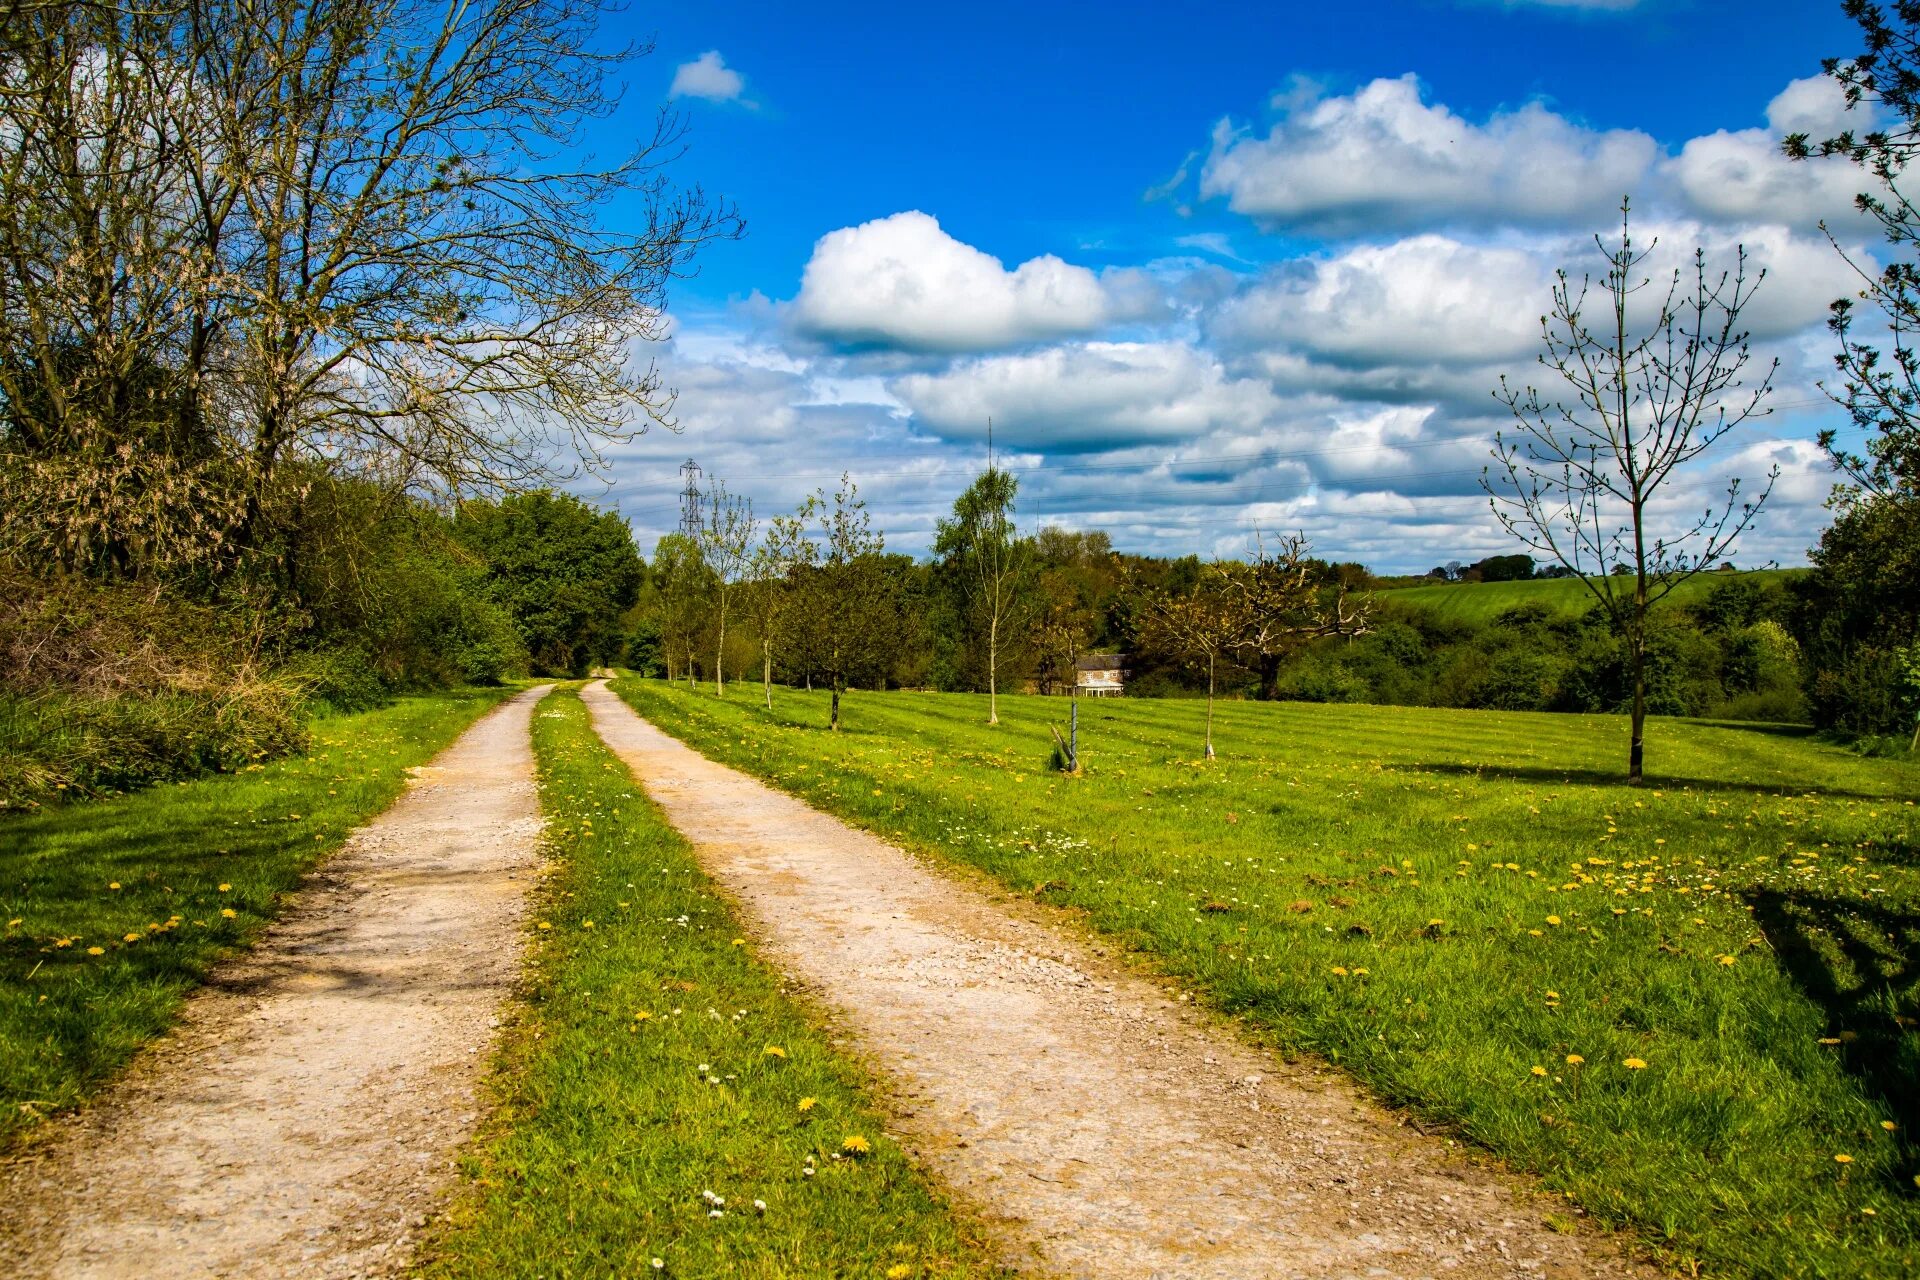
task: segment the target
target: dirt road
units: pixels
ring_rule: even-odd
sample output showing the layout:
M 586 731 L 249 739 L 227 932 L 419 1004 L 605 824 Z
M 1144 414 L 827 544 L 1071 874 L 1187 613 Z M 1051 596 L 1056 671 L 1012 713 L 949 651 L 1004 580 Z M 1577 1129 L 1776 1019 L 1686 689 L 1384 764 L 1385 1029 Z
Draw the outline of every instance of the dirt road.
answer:
M 742 908 L 767 954 L 839 1015 L 890 1088 L 902 1138 L 960 1197 L 1000 1223 L 1011 1254 L 1035 1250 L 1044 1268 L 1082 1277 L 1255 1277 L 1593 1276 L 1637 1274 L 1609 1241 L 1590 1233 L 1559 1234 L 1545 1222 L 1553 1203 L 1405 1128 L 1333 1074 L 1286 1066 L 1205 1022 L 1157 985 L 1130 975 L 1080 942 L 922 865 L 893 847 L 700 755 L 643 721 L 600 684 L 585 692 L 597 728 L 696 847 L 705 869 Z
M 517 977 L 519 924 L 539 827 L 529 732 L 536 688 L 491 711 L 423 770 L 396 805 L 360 830 L 319 873 L 259 946 L 190 1000 L 180 1029 L 142 1056 L 127 1078 L 35 1156 L 0 1175 L 0 1252 L 7 1274 L 26 1277 L 337 1277 L 385 1274 L 405 1266 L 414 1229 L 449 1184 L 451 1155 L 478 1119 L 476 1092 L 497 1010 Z

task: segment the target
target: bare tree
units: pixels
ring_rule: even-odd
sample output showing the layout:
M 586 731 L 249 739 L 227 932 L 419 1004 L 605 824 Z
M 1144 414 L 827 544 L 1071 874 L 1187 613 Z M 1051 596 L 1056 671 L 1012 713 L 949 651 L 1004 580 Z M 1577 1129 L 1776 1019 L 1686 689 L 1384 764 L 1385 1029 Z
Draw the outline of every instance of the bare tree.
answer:
M 1321 581 L 1304 534 L 1281 537 L 1274 551 L 1269 552 L 1264 536 L 1256 535 L 1254 556 L 1249 563 L 1219 566 L 1223 590 L 1234 602 L 1241 629 L 1228 648 L 1261 675 L 1263 697 L 1275 697 L 1279 669 L 1285 659 L 1316 639 L 1332 636 L 1357 636 L 1370 630 L 1371 599 L 1351 600 L 1337 575 L 1330 583 Z
M 730 494 L 722 481 L 715 479 L 706 498 L 706 519 L 701 528 L 699 540 L 703 556 L 712 576 L 715 610 L 715 642 L 716 662 L 714 673 L 716 696 L 724 696 L 724 648 L 731 595 L 745 572 L 758 528 L 750 501 Z
M 1759 494 L 1743 500 L 1738 479 L 1729 480 L 1724 500 L 1659 532 L 1656 499 L 1669 479 L 1748 419 L 1761 416 L 1777 362 L 1762 366 L 1749 386 L 1750 345 L 1738 319 L 1766 274 L 1749 277 L 1743 248 L 1732 270 L 1710 275 L 1703 251 L 1695 249 L 1690 270 L 1675 268 L 1662 287 L 1643 271 L 1655 245 L 1635 246 L 1624 202 L 1619 242 L 1594 239 L 1608 265 L 1597 289 L 1606 311 L 1596 326 L 1585 315 L 1594 280 L 1586 275 L 1577 287 L 1561 269 L 1542 328 L 1545 347 L 1538 361 L 1565 385 L 1563 397 L 1544 395 L 1532 386 L 1517 391 L 1504 377 L 1496 394 L 1520 425 L 1514 439 L 1501 434 L 1482 484 L 1501 525 L 1537 555 L 1564 565 L 1578 576 L 1626 643 L 1632 690 L 1628 782 L 1643 780 L 1648 610 L 1683 580 L 1721 560 L 1759 512 L 1779 472 L 1775 466 Z M 1645 290 L 1652 307 L 1635 300 Z
M 1217 563 L 1204 567 L 1199 581 L 1189 592 L 1160 591 L 1149 597 L 1142 621 L 1147 639 L 1184 657 L 1191 663 L 1205 665 L 1207 675 L 1204 755 L 1209 761 L 1217 757 L 1211 734 L 1218 663 L 1242 641 L 1248 620 L 1244 595 L 1230 588 L 1228 567 Z
M 804 505 L 800 514 L 774 516 L 769 522 L 765 538 L 754 550 L 748 572 L 749 582 L 748 604 L 761 641 L 763 664 L 763 690 L 767 709 L 773 708 L 771 692 L 774 647 L 789 620 L 792 601 L 803 577 L 817 564 L 818 548 L 807 536 Z
M 1030 561 L 1028 545 L 1019 538 L 1012 516 L 1018 481 L 1013 475 L 992 465 L 992 461 L 955 502 L 952 518 L 940 520 L 933 550 L 958 568 L 966 600 L 985 628 L 990 724 L 997 724 L 997 681 L 999 660 L 1014 627 L 1026 616 L 1028 603 L 1022 591 Z
M 258 526 L 289 460 L 449 491 L 517 486 L 597 464 L 604 446 L 670 417 L 673 396 L 633 346 L 665 335 L 665 289 L 703 242 L 739 231 L 731 210 L 666 184 L 665 168 L 681 153 L 681 122 L 664 113 L 634 151 L 602 168 L 573 165 L 582 124 L 614 108 L 610 80 L 635 50 L 608 49 L 598 30 L 607 0 L 247 0 L 161 0 L 152 6 L 14 5 L 0 85 L 0 532 L 17 553 L 161 558 L 163 548 L 258 544 Z M 623 200 L 618 228 L 602 218 L 614 199 Z

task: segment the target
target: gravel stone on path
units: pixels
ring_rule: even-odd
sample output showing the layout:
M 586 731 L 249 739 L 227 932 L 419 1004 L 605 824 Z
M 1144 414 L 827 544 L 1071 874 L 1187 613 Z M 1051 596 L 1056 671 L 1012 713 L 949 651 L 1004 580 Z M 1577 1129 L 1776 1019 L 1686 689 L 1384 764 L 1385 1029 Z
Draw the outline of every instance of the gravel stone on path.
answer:
M 540 827 L 529 728 L 544 686 L 523 692 L 485 715 L 417 775 L 396 804 L 362 828 L 315 874 L 278 924 L 188 1001 L 179 1029 L 142 1053 L 128 1074 L 54 1136 L 0 1172 L 0 1252 L 7 1274 L 24 1278 L 350 1277 L 392 1274 L 409 1263 L 414 1235 L 451 1183 L 453 1154 L 478 1123 L 478 1091 L 499 1008 L 518 980 L 521 920 Z
M 703 867 L 738 905 L 769 958 L 835 1015 L 888 1086 L 894 1131 L 936 1177 L 995 1228 L 1011 1261 L 1074 1277 L 1249 1280 L 1285 1277 L 1526 1277 L 1535 1280 L 1652 1274 L 1630 1261 L 1620 1242 L 1592 1231 L 1557 1232 L 1546 1219 L 1567 1206 L 1408 1128 L 1335 1073 L 1287 1063 L 1249 1045 L 1071 936 L 737 771 L 710 761 L 649 724 L 599 682 L 584 692 L 598 731 L 695 846 Z

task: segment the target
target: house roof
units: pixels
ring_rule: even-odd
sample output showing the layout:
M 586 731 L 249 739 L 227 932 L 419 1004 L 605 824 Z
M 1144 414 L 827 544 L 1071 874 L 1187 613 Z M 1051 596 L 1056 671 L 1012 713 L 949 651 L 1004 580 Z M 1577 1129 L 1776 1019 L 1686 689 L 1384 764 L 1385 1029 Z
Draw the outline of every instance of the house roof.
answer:
M 1075 664 L 1077 670 L 1089 671 L 1119 670 L 1124 668 L 1126 655 L 1114 653 L 1112 654 L 1090 654 L 1081 656 Z

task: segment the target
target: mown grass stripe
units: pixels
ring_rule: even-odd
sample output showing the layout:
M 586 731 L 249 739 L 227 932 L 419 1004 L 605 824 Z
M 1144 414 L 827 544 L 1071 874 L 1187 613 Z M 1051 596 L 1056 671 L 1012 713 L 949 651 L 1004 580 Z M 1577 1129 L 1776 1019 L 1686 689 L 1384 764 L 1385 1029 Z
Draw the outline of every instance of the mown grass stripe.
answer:
M 508 1034 L 495 1084 L 498 1111 L 464 1162 L 466 1181 L 421 1266 L 426 1276 L 961 1277 L 995 1274 L 976 1232 L 941 1200 L 884 1132 L 884 1116 L 864 1098 L 861 1073 L 756 956 L 684 841 L 594 734 L 576 689 L 563 689 L 543 702 L 533 721 L 549 864 L 536 904 L 527 1006 Z

